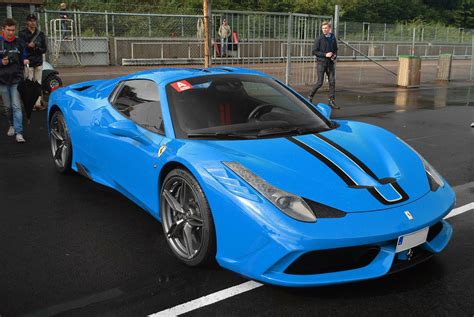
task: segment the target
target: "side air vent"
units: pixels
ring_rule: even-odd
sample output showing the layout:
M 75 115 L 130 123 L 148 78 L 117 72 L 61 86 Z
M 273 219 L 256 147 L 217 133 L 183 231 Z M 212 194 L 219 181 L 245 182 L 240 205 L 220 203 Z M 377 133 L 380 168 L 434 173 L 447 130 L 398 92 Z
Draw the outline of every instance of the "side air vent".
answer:
M 73 90 L 78 91 L 83 91 L 88 89 L 93 86 L 91 85 L 87 85 L 85 86 L 80 87 L 76 88 L 73 88 Z
M 229 68 L 221 67 L 215 67 L 214 69 L 222 70 L 228 72 L 233 72 L 234 70 Z

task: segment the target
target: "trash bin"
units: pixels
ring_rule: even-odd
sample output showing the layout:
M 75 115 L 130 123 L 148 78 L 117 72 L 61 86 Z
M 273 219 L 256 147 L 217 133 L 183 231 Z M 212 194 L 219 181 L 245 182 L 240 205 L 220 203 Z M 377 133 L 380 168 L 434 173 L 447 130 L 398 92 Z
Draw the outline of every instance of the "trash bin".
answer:
M 441 54 L 439 57 L 437 69 L 437 80 L 449 81 L 450 79 L 451 74 L 452 58 L 452 54 Z
M 409 88 L 420 87 L 421 67 L 421 60 L 418 56 L 406 55 L 400 55 L 399 58 L 399 65 L 398 70 L 397 85 L 400 86 Z

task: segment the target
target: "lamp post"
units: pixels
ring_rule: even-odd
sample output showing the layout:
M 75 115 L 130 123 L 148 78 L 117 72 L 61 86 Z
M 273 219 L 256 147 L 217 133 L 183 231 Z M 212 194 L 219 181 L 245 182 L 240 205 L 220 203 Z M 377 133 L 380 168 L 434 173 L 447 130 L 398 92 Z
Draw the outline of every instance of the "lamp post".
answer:
M 209 42 L 210 37 L 209 16 L 209 5 L 208 0 L 203 0 L 203 4 L 204 24 L 204 56 L 205 58 L 204 63 L 204 67 L 207 68 L 210 66 Z

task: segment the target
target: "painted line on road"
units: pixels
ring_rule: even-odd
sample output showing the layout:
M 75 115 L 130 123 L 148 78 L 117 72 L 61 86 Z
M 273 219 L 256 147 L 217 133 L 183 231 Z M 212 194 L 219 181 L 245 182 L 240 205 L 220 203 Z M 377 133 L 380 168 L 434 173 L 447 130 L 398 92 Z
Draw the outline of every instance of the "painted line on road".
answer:
M 234 286 L 199 298 L 177 306 L 156 313 L 148 316 L 154 317 L 161 316 L 175 316 L 189 312 L 200 308 L 205 306 L 210 305 L 223 300 L 234 296 L 254 289 L 263 286 L 263 284 L 253 281 L 249 281 L 238 285 Z
M 453 209 L 449 214 L 444 217 L 444 219 L 447 219 L 458 215 L 468 211 L 474 209 L 474 202 L 470 202 L 472 203 L 469 203 L 460 207 Z
M 183 314 L 218 302 L 229 298 L 249 291 L 265 285 L 254 281 L 249 281 L 214 293 L 199 298 L 153 314 L 148 316 L 154 317 L 163 316 L 175 316 Z M 474 202 L 472 202 L 452 210 L 444 219 L 450 218 L 474 209 Z

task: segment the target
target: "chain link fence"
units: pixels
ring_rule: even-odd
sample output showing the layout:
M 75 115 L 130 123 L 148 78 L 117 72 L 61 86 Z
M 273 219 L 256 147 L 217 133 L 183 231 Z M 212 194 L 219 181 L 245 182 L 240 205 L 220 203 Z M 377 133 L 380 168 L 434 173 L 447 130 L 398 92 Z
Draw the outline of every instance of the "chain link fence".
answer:
M 64 11 L 52 10 L 37 12 L 39 25 L 49 38 L 50 49 L 47 58 L 57 66 L 86 65 L 185 65 L 201 68 L 204 63 L 204 27 L 202 11 L 194 9 L 174 8 L 179 14 L 169 14 L 81 11 L 74 10 L 66 12 L 71 20 L 70 32 L 72 37 L 65 40 L 60 34 L 53 34 L 51 27 Z M 312 53 L 313 40 L 321 34 L 321 22 L 332 21 L 332 16 L 322 16 L 268 12 L 253 12 L 212 10 L 210 22 L 210 42 L 211 65 L 216 67 L 235 66 L 252 68 L 263 71 L 293 85 L 313 84 L 316 79 L 315 67 L 316 61 Z M 461 78 L 472 78 L 473 30 L 438 25 L 404 24 L 388 24 L 342 21 L 338 25 L 338 36 L 362 53 L 376 60 L 396 60 L 401 55 L 412 54 L 420 56 L 424 59 L 437 59 L 440 54 L 452 54 L 454 58 L 467 61 L 458 71 L 455 66 L 454 75 L 462 73 Z M 368 67 L 372 63 L 353 49 L 341 43 L 339 50 L 339 61 L 365 61 L 358 67 Z M 232 34 L 224 43 L 217 32 L 224 18 L 228 21 Z M 18 21 L 22 21 L 31 10 L 30 6 L 12 7 L 12 15 Z M 6 16 L 5 6 L 0 6 L 0 15 Z M 365 78 L 363 71 L 359 71 L 361 81 Z M 172 12 L 172 7 L 162 11 Z
M 322 21 L 332 21 L 331 16 L 319 16 L 299 14 L 257 12 L 221 11 L 212 11 L 212 62 L 214 66 L 242 66 L 263 71 L 287 83 L 300 84 L 314 82 L 315 76 L 315 58 L 312 54 L 312 47 L 315 37 L 320 35 Z M 218 33 L 219 28 L 225 18 L 233 32 L 229 43 L 223 42 Z
M 472 35 L 474 34 L 474 30 L 438 25 L 402 24 L 386 24 L 363 22 L 355 22 L 341 21 L 339 25 L 339 38 L 349 41 L 390 41 L 395 42 L 414 41 L 418 43 L 428 42 L 431 43 L 455 43 L 470 44 Z

